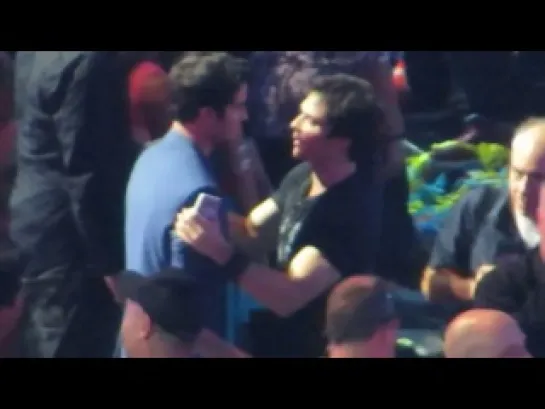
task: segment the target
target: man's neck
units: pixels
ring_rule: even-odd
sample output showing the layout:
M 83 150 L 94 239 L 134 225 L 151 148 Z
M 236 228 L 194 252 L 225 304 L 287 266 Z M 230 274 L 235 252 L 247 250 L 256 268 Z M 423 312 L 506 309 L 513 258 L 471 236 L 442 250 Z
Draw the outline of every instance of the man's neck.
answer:
M 172 125 L 172 129 L 178 132 L 188 139 L 206 156 L 210 156 L 213 150 L 213 146 L 206 138 L 202 137 L 197 129 L 197 127 L 192 124 L 183 124 L 178 121 L 174 121 Z
M 346 179 L 356 171 L 356 165 L 350 161 L 339 161 L 337 162 L 331 162 L 311 163 L 312 171 L 312 177 L 311 196 L 320 194 L 325 191 L 330 187 Z

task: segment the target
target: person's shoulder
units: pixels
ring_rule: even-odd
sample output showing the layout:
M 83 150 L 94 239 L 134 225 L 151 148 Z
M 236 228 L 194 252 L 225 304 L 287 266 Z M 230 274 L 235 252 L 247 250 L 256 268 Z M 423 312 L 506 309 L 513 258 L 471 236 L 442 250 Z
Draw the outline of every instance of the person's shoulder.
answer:
M 62 74 L 64 69 L 72 68 L 79 65 L 91 65 L 101 60 L 101 54 L 97 52 L 83 51 L 44 51 L 42 52 L 35 52 L 33 59 L 33 62 L 35 66 L 46 73 Z
M 183 137 L 179 137 L 171 131 L 161 138 L 151 143 L 141 152 L 133 169 L 133 174 L 144 174 L 145 178 L 153 180 L 158 183 L 177 181 L 177 185 L 198 188 L 202 186 L 208 186 L 212 181 L 211 175 L 196 149 L 187 141 Z
M 18 52 L 15 61 L 16 65 L 25 64 L 32 64 L 38 67 L 42 70 L 51 70 L 60 71 L 66 67 L 70 67 L 76 64 L 93 64 L 105 61 L 115 61 L 115 55 L 111 52 L 83 51 L 35 51 L 33 52 Z
M 463 208 L 473 212 L 482 213 L 482 217 L 486 215 L 483 213 L 489 213 L 496 206 L 497 206 L 500 200 L 506 200 L 507 196 L 507 192 L 505 188 L 493 186 L 479 186 L 469 191 L 459 200 L 458 205 L 459 208 Z
M 382 197 L 383 189 L 380 182 L 374 180 L 364 175 L 359 172 L 355 172 L 343 180 L 328 189 L 325 196 L 329 199 L 329 201 L 333 200 L 344 206 L 353 202 L 356 206 L 361 206 L 362 201 L 366 203 L 378 197 Z
M 106 76 L 117 72 L 113 69 L 117 66 L 115 54 L 111 52 L 81 51 L 43 51 L 21 57 L 25 64 L 32 64 L 30 80 L 36 81 L 44 98 L 48 98 L 53 103 L 59 99 L 71 89 L 77 93 L 81 93 L 95 90 L 99 84 L 108 84 L 108 81 L 103 81 Z M 84 85 L 77 85 L 74 89 L 74 84 L 86 84 Z
M 484 200 L 488 201 L 493 202 L 500 198 L 505 196 L 507 192 L 506 187 L 500 187 L 492 185 L 482 185 L 484 186 L 479 186 L 472 189 L 468 192 L 467 196 L 471 198 L 475 201 L 482 201 Z
M 522 254 L 514 254 L 500 259 L 492 268 L 490 273 L 485 276 L 481 285 L 486 282 L 505 282 L 516 283 L 522 285 L 526 283 L 533 282 L 538 276 L 540 272 L 544 270 L 543 262 L 541 260 L 538 249 L 534 249 Z
M 282 182 L 282 186 L 287 187 L 292 187 L 297 186 L 307 181 L 310 177 L 312 172 L 311 168 L 309 164 L 304 162 L 297 165 L 292 169 L 288 173 L 284 178 Z
M 305 163 L 300 163 L 302 164 L 297 165 L 285 176 L 281 182 L 279 187 L 276 191 L 272 196 L 272 198 L 278 206 L 282 207 L 285 201 L 290 195 L 303 185 L 308 182 L 311 175 L 311 169 L 309 164 Z
M 190 167 L 194 161 L 198 161 L 200 156 L 194 146 L 187 139 L 180 135 L 175 130 L 170 130 L 162 137 L 151 142 L 146 145 L 141 154 L 141 157 L 156 159 L 160 161 L 174 161 L 182 167 Z
M 521 254 L 514 254 L 501 258 L 494 267 L 494 272 L 498 272 L 502 274 L 510 274 L 517 273 L 521 271 L 528 271 L 531 267 L 538 253 L 537 249 Z
M 540 258 L 539 251 L 536 249 L 521 255 L 514 255 L 499 262 L 494 266 L 487 267 L 488 271 L 483 271 L 484 276 L 479 281 L 475 292 L 474 303 L 475 307 L 480 308 L 492 308 L 501 310 L 510 313 L 515 312 L 525 300 L 530 289 L 535 289 L 539 281 L 540 277 L 539 271 L 543 271 L 543 263 Z M 536 269 L 536 261 L 539 265 Z

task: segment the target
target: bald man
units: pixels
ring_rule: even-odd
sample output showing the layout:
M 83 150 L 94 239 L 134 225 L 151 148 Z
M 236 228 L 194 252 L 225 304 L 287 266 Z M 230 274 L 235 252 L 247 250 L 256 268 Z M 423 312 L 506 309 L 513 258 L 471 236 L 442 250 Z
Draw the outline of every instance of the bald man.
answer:
M 445 334 L 445 345 L 444 350 L 446 358 L 527 358 L 531 357 L 525 346 L 525 337 L 516 320 L 509 315 L 500 311 L 484 309 L 475 309 L 463 313 L 452 321 Z
M 508 185 L 504 188 L 487 186 L 472 190 L 454 206 L 439 232 L 426 270 L 421 283 L 422 292 L 434 301 L 441 302 L 453 301 L 470 302 L 473 298 L 476 284 L 499 263 L 522 254 L 538 245 L 540 237 L 536 224 L 536 215 L 538 191 L 545 175 L 545 119 L 531 119 L 522 124 L 516 131 L 513 139 L 511 152 Z

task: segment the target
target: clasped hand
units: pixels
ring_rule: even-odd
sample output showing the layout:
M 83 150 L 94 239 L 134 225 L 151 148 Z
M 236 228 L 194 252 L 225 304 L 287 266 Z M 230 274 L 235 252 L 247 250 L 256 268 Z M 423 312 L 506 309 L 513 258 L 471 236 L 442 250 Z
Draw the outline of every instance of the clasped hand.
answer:
M 177 216 L 174 230 L 177 236 L 185 243 L 202 255 L 211 259 L 220 265 L 225 264 L 231 256 L 233 250 L 231 245 L 223 236 L 218 218 L 212 219 L 208 219 L 200 215 L 193 206 L 182 210 Z

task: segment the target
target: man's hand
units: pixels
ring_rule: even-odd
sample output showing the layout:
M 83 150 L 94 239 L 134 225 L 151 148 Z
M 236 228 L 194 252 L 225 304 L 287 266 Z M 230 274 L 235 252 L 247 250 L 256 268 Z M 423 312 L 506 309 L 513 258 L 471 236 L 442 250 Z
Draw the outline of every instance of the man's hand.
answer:
M 209 220 L 199 215 L 194 208 L 189 208 L 181 211 L 177 216 L 175 227 L 176 235 L 183 241 L 199 253 L 211 259 L 221 266 L 229 260 L 233 252 L 233 248 L 225 239 L 220 229 L 219 220 Z

